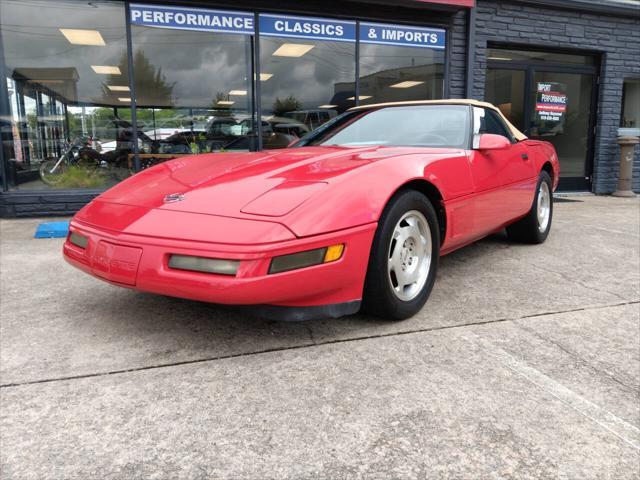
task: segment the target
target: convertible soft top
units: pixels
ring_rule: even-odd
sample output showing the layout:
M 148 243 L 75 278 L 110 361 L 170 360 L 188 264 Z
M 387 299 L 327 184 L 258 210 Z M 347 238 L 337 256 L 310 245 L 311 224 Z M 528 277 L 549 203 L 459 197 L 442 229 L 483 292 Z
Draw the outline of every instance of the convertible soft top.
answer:
M 514 137 L 519 141 L 529 138 L 521 132 L 513 125 L 511 123 L 497 107 L 490 103 L 480 101 L 472 99 L 444 99 L 442 100 L 405 101 L 399 102 L 391 102 L 365 105 L 354 107 L 348 110 L 363 110 L 373 108 L 391 106 L 429 105 L 430 104 L 443 104 L 468 105 L 492 109 L 494 111 L 502 118 Z

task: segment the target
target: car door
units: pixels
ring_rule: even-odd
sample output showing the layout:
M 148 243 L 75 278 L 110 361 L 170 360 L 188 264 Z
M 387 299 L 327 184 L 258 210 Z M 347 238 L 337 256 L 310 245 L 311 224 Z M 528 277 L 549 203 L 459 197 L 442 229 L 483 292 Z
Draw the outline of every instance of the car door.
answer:
M 514 218 L 522 213 L 524 202 L 524 193 L 519 190 L 520 183 L 531 175 L 529 171 L 531 162 L 528 158 L 523 157 L 523 146 L 514 139 L 500 117 L 493 110 L 479 107 L 473 107 L 473 129 L 474 147 L 470 153 L 470 163 L 475 192 L 475 216 L 474 229 L 480 236 L 500 228 Z M 477 148 L 479 139 L 481 134 L 491 134 L 504 136 L 510 141 L 509 146 L 504 149 L 483 151 Z

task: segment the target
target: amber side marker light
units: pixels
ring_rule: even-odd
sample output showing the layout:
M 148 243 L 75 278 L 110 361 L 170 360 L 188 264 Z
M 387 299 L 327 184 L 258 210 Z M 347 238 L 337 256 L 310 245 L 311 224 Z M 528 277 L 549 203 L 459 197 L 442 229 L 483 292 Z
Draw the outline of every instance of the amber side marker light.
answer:
M 169 267 L 175 269 L 218 274 L 236 276 L 240 262 L 236 260 L 227 260 L 202 257 L 179 255 L 171 255 L 169 262 Z
M 332 246 L 275 257 L 272 259 L 269 270 L 269 274 L 279 273 L 321 264 L 333 262 L 339 260 L 342 256 L 344 249 L 344 244 L 331 245 Z
M 69 236 L 69 242 L 76 246 L 77 246 L 85 250 L 88 244 L 88 237 L 83 236 L 75 232 L 71 232 Z

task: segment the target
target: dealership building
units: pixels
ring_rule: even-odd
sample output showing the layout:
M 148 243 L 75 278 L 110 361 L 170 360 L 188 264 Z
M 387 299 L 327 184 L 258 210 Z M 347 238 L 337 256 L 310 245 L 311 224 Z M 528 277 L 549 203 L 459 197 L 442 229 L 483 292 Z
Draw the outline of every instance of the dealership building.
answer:
M 151 1 L 138 3 L 110 0 L 0 0 L 0 155 L 0 217 L 71 214 L 108 187 L 145 168 L 173 158 L 207 152 L 251 151 L 281 148 L 353 106 L 384 102 L 470 97 L 494 103 L 528 137 L 553 142 L 561 164 L 560 190 L 607 194 L 616 190 L 619 168 L 619 135 L 640 136 L 640 3 L 636 0 L 321 0 Z M 640 151 L 635 150 L 633 190 L 640 193 Z

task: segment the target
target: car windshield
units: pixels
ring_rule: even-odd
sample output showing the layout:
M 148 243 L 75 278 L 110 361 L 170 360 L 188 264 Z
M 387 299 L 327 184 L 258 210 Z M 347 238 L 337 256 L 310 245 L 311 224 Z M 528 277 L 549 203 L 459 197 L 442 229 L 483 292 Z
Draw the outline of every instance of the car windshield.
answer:
M 348 112 L 345 116 L 339 117 L 326 129 L 320 129 L 312 133 L 304 145 L 312 145 L 364 146 L 371 145 L 466 148 L 469 136 L 469 108 L 465 105 L 415 105 L 413 106 L 392 106 L 362 111 Z

